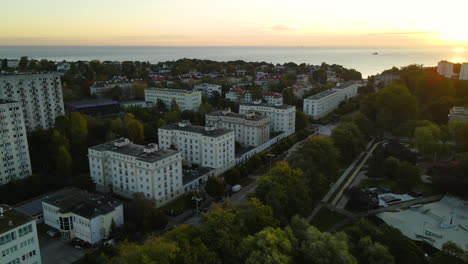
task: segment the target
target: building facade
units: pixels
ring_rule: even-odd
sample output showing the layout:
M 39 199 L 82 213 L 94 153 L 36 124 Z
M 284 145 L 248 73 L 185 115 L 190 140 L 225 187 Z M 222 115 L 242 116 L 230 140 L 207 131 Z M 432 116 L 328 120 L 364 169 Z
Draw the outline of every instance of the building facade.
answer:
M 0 185 L 5 184 L 14 179 L 21 179 L 30 176 L 32 172 L 28 147 L 28 143 L 26 135 L 26 131 L 24 123 L 22 107 L 20 103 L 6 100 L 0 99 L 0 159 Z
M 145 91 L 145 101 L 151 104 L 156 105 L 158 100 L 162 100 L 168 109 L 170 109 L 173 99 L 177 103 L 182 111 L 186 110 L 197 111 L 202 101 L 201 91 L 192 91 L 172 89 L 162 88 L 146 88 Z
M 334 89 L 329 89 L 331 90 L 326 90 L 308 97 L 304 99 L 303 108 L 303 112 L 308 115 L 313 117 L 311 118 L 316 119 L 323 117 L 337 108 L 342 100 L 342 96 L 338 91 Z
M 235 160 L 235 136 L 234 131 L 222 128 L 206 127 L 192 125 L 187 121 L 170 124 L 158 129 L 158 137 L 161 148 L 165 149 L 174 148 L 181 152 L 183 158 L 186 162 L 191 163 L 198 164 L 203 167 L 218 169 L 222 169 L 230 166 Z
M 258 146 L 268 141 L 270 137 L 270 119 L 269 117 L 253 113 L 242 114 L 234 113 L 229 110 L 225 111 L 217 111 L 206 115 L 206 125 L 218 128 L 223 128 L 233 130 L 235 134 L 235 141 L 244 146 Z
M 4 75 L 0 76 L 0 98 L 20 102 L 22 106 L 23 113 L 26 129 L 29 132 L 39 127 L 46 129 L 53 127 L 56 117 L 64 114 L 64 108 L 62 92 L 62 87 L 59 73 L 42 73 L 40 74 L 28 74 Z
M 468 80 L 468 63 L 463 63 L 461 66 L 460 70 L 459 79 L 462 80 Z
M 204 83 L 202 84 L 194 85 L 194 91 L 200 91 L 208 97 L 213 97 L 213 93 L 216 92 L 220 95 L 218 96 L 222 96 L 222 89 L 221 85 L 210 84 L 208 83 Z
M 90 86 L 90 93 L 91 95 L 95 95 L 99 97 L 104 97 L 109 96 L 112 90 L 117 87 L 120 88 L 123 94 L 128 97 L 132 97 L 133 96 L 132 85 L 133 87 L 133 82 L 125 77 L 119 76 L 115 76 L 110 79 L 111 80 L 105 81 L 99 81 Z
M 41 258 L 38 238 L 35 219 L 7 205 L 1 204 L 0 209 L 0 263 L 5 264 L 41 264 Z
M 437 68 L 437 72 L 441 75 L 447 78 L 452 78 L 453 74 L 453 72 L 454 64 L 450 62 L 446 61 L 440 61 L 438 64 Z
M 460 107 L 454 107 L 450 109 L 450 112 L 448 116 L 449 122 L 456 121 L 467 122 L 468 124 L 468 108 Z
M 241 104 L 239 107 L 239 113 L 243 114 L 256 112 L 266 116 L 270 118 L 270 131 L 277 132 L 285 132 L 287 136 L 292 135 L 295 131 L 295 120 L 296 108 L 295 106 L 282 104 L 273 105 L 258 103 L 254 103 L 250 104 Z
M 125 138 L 122 138 L 117 140 L 94 146 L 88 149 L 89 164 L 91 177 L 96 184 L 98 189 L 105 191 L 112 189 L 112 191 L 127 197 L 131 197 L 134 193 L 142 193 L 148 198 L 155 200 L 158 207 L 174 199 L 183 194 L 182 155 L 177 151 L 168 149 L 164 150 L 158 148 L 157 144 L 150 144 L 147 146 L 137 145 Z
M 338 83 L 336 87 L 332 89 L 337 90 L 340 97 L 340 101 L 344 101 L 358 95 L 358 89 L 361 85 L 361 83 L 357 81 L 349 81 L 342 83 Z
M 109 237 L 113 222 L 117 228 L 124 224 L 123 207 L 122 203 L 112 198 L 90 193 L 76 188 L 67 188 L 54 193 L 48 196 L 42 203 L 45 224 L 59 231 L 62 239 L 70 239 L 77 238 L 91 244 L 95 244 Z

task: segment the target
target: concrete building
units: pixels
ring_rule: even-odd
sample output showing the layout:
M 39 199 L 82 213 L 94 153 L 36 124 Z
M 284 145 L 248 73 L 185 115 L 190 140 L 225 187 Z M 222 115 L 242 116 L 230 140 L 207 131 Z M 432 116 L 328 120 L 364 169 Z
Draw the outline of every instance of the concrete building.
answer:
M 48 196 L 42 203 L 45 224 L 59 231 L 62 239 L 70 239 L 77 238 L 91 244 L 95 244 L 104 239 L 108 238 L 111 230 L 112 222 L 117 227 L 124 224 L 123 207 L 122 203 L 112 198 L 90 193 L 76 188 L 67 188 L 54 193 Z
M 123 94 L 128 97 L 132 97 L 133 96 L 133 92 L 132 85 L 133 87 L 133 82 L 125 77 L 119 76 L 115 76 L 110 79 L 111 80 L 105 81 L 99 81 L 90 86 L 90 94 L 92 95 L 96 95 L 99 97 L 104 97 L 109 96 L 112 90 L 117 87 L 121 89 Z
M 257 103 L 245 104 L 241 104 L 239 108 L 239 113 L 243 114 L 256 112 L 269 117 L 271 122 L 270 127 L 270 131 L 275 132 L 285 132 L 287 136 L 292 135 L 295 131 L 295 121 L 296 107 L 291 105 L 280 104 L 274 105 L 265 104 L 255 102 Z
M 40 74 L 27 74 L 5 75 L 0 76 L 0 98 L 20 102 L 22 106 L 24 120 L 27 132 L 29 132 L 39 127 L 46 129 L 53 127 L 54 123 L 56 117 L 64 114 L 64 108 L 62 92 L 62 88 L 59 73 L 42 73 Z
M 12 60 L 7 60 L 7 67 L 10 68 L 17 68 L 19 65 L 19 60 L 17 59 L 10 59 Z
M 225 99 L 228 99 L 232 101 L 247 103 L 251 103 L 252 101 L 252 97 L 249 91 L 238 88 L 231 88 L 225 95 Z
M 304 99 L 303 108 L 303 112 L 308 115 L 312 116 L 313 119 L 317 119 L 323 117 L 337 108 L 339 104 L 342 100 L 342 96 L 339 91 L 334 89 L 329 89 L 331 90 L 326 90 L 308 97 Z
M 270 118 L 266 116 L 253 113 L 240 114 L 231 112 L 230 109 L 226 111 L 217 111 L 206 115 L 206 125 L 218 128 L 223 128 L 233 130 L 235 134 L 235 141 L 244 146 L 258 146 L 268 141 L 270 137 Z
M 437 68 L 437 72 L 441 75 L 447 78 L 452 78 L 453 74 L 454 64 L 450 62 L 446 61 L 440 61 L 438 64 Z
M 91 177 L 96 184 L 99 190 L 108 191 L 111 189 L 114 192 L 127 197 L 131 197 L 135 193 L 142 193 L 147 197 L 156 201 L 158 207 L 174 199 L 183 194 L 182 156 L 180 152 L 169 149 L 163 150 L 158 148 L 158 145 L 152 144 L 145 146 L 135 144 L 125 138 L 122 138 L 117 140 L 94 146 L 88 149 L 89 164 Z
M 468 63 L 463 63 L 461 66 L 460 70 L 459 79 L 462 80 L 468 80 Z
M 0 185 L 5 184 L 14 179 L 21 179 L 30 176 L 32 173 L 25 127 L 22 108 L 20 103 L 6 100 L 0 99 L 0 162 Z
M 59 63 L 56 68 L 56 70 L 60 72 L 64 72 L 68 71 L 71 67 L 70 63 L 66 62 L 61 62 L 63 63 Z
M 348 82 L 338 83 L 336 87 L 332 89 L 337 90 L 340 97 L 340 101 L 344 101 L 358 95 L 358 89 L 362 84 L 358 81 L 346 81 Z
M 163 101 L 167 108 L 170 108 L 173 100 L 177 103 L 182 111 L 186 110 L 197 111 L 202 101 L 201 91 L 192 91 L 172 89 L 162 88 L 146 88 L 145 91 L 145 101 L 156 106 L 158 99 Z
M 5 204 L 0 204 L 0 263 L 5 264 L 17 264 L 21 263 L 28 264 L 41 264 L 41 257 L 35 219 Z
M 460 107 L 452 107 L 448 116 L 449 122 L 456 121 L 460 121 L 468 123 L 468 108 Z
M 137 107 L 146 108 L 147 106 L 146 102 L 143 100 L 131 100 L 133 101 L 128 101 L 120 102 L 120 106 L 124 109 L 130 107 Z
M 214 92 L 216 92 L 220 95 L 218 96 L 222 96 L 222 86 L 220 85 L 211 84 L 207 83 L 203 83 L 203 84 L 194 85 L 194 91 L 200 91 L 208 97 L 212 97 Z
M 106 116 L 115 115 L 120 113 L 120 106 L 118 102 L 113 100 L 100 98 L 98 99 L 89 99 L 77 101 L 70 102 L 66 103 L 66 112 L 77 112 L 88 115 L 95 116 Z
M 206 127 L 192 125 L 187 121 L 170 124 L 158 129 L 158 137 L 161 148 L 165 149 L 174 148 L 180 151 L 184 160 L 189 163 L 199 164 L 199 166 L 217 169 L 222 169 L 230 166 L 235 160 L 235 136 L 234 131 L 222 128 Z
M 283 104 L 283 97 L 281 94 L 272 92 L 265 92 L 267 93 L 263 93 L 263 98 L 267 103 L 268 104 L 275 105 L 279 104 Z

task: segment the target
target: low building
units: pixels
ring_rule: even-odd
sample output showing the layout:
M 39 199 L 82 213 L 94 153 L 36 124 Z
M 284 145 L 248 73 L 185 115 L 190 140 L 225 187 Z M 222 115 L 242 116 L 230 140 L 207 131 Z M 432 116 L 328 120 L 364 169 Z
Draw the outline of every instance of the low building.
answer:
M 70 63 L 66 62 L 61 62 L 63 63 L 59 63 L 56 68 L 57 71 L 62 72 L 68 71 L 71 67 Z
M 23 115 L 22 105 L 18 102 L 0 99 L 0 159 L 0 185 L 5 184 L 15 179 L 22 179 L 31 176 L 32 172 L 28 146 L 27 135 Z
M 267 103 L 268 104 L 274 105 L 283 104 L 283 97 L 281 94 L 272 92 L 267 92 L 263 93 L 263 98 Z
M 235 136 L 234 131 L 222 128 L 207 127 L 191 125 L 189 121 L 184 121 L 167 125 L 158 129 L 158 137 L 161 148 L 166 149 L 174 148 L 181 152 L 183 159 L 188 163 L 193 163 L 205 167 L 217 169 L 223 169 L 232 165 L 235 160 Z
M 331 90 L 326 90 L 313 95 L 308 97 L 304 99 L 303 108 L 304 113 L 310 116 L 314 119 L 318 119 L 326 115 L 334 110 L 338 107 L 342 97 L 338 91 L 333 89 L 329 89 Z
M 12 60 L 7 60 L 7 67 L 10 68 L 15 68 L 19 67 L 19 60 L 17 59 L 10 59 Z
M 460 68 L 460 72 L 459 77 L 460 80 L 468 80 L 468 63 L 463 63 Z
M 449 122 L 456 121 L 468 122 L 468 108 L 460 107 L 452 107 L 448 116 L 448 118 Z
M 124 109 L 130 107 L 137 107 L 146 108 L 148 106 L 146 102 L 143 100 L 131 100 L 133 101 L 128 101 L 120 102 L 120 106 Z
M 454 71 L 454 64 L 450 62 L 446 61 L 440 61 L 438 64 L 437 68 L 437 72 L 441 75 L 447 78 L 452 78 L 453 74 L 454 74 L 453 69 Z
M 125 138 L 112 141 L 88 148 L 88 153 L 90 172 L 91 177 L 96 184 L 97 189 L 105 192 L 112 191 L 126 197 L 131 197 L 135 193 L 142 193 L 147 197 L 155 200 L 158 207 L 163 205 L 183 194 L 182 173 L 182 156 L 180 152 L 169 149 L 159 149 L 157 144 L 150 144 L 146 146 L 138 145 Z
M 0 263 L 5 264 L 11 264 L 28 263 L 41 264 L 41 257 L 37 232 L 35 219 L 5 204 L 0 204 L 0 250 L 1 254 L 0 259 Z
M 67 188 L 54 193 L 48 196 L 42 203 L 45 224 L 59 231 L 62 238 L 67 239 L 77 238 L 91 244 L 95 244 L 109 237 L 112 225 L 118 227 L 124 224 L 123 207 L 122 202 L 112 198 L 101 195 L 94 194 L 75 188 Z
M 333 89 L 339 92 L 340 98 L 341 96 L 340 101 L 344 101 L 358 95 L 358 88 L 363 85 L 358 81 L 346 81 L 348 82 L 339 83 Z
M 222 86 L 220 85 L 211 84 L 207 83 L 203 83 L 203 84 L 194 85 L 194 91 L 200 91 L 208 97 L 213 97 L 213 93 L 216 92 L 217 92 L 219 96 L 222 96 Z
M 145 91 L 145 101 L 150 104 L 156 105 L 159 99 L 165 104 L 168 109 L 170 109 L 172 102 L 175 101 L 179 106 L 182 111 L 187 110 L 193 111 L 197 111 L 202 101 L 201 91 L 191 91 L 174 89 L 160 88 L 146 88 Z
M 103 116 L 114 115 L 120 113 L 120 107 L 119 102 L 113 100 L 107 99 L 88 99 L 86 100 L 74 101 L 66 103 L 65 107 L 67 112 L 80 112 L 78 113 L 94 116 Z
M 291 105 L 280 104 L 272 105 L 255 102 L 250 104 L 241 104 L 239 107 L 239 113 L 243 114 L 248 113 L 252 113 L 256 112 L 269 117 L 271 123 L 270 127 L 270 131 L 275 132 L 284 132 L 288 136 L 295 132 L 295 123 L 296 107 Z
M 95 95 L 99 97 L 104 97 L 109 96 L 113 89 L 115 88 L 119 88 L 125 96 L 130 97 L 134 96 L 133 95 L 133 82 L 125 77 L 119 76 L 115 76 L 110 79 L 111 80 L 105 81 L 99 81 L 90 86 L 90 93 L 91 95 Z
M 268 141 L 270 137 L 270 118 L 266 116 L 253 113 L 240 114 L 231 112 L 230 109 L 225 111 L 218 111 L 210 113 L 206 115 L 206 125 L 215 127 L 216 128 L 223 128 L 233 130 L 235 134 L 235 141 L 244 146 L 258 146 Z

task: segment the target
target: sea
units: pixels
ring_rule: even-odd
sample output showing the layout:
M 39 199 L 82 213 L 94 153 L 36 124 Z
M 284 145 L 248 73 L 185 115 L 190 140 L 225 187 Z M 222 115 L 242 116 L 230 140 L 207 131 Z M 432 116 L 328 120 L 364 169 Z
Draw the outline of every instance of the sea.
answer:
M 438 61 L 445 60 L 456 62 L 468 62 L 468 49 L 455 49 L 455 47 L 417 48 L 360 47 L 272 47 L 244 46 L 240 47 L 196 46 L 173 47 L 157 46 L 0 46 L 0 58 L 14 59 L 23 56 L 36 59 L 46 59 L 58 61 L 96 60 L 124 61 L 128 60 L 135 61 L 148 61 L 152 63 L 187 58 L 205 59 L 219 61 L 241 60 L 255 62 L 281 63 L 290 62 L 318 65 L 324 62 L 331 64 L 337 64 L 360 71 L 364 77 L 381 72 L 394 66 L 399 67 L 411 64 L 421 64 L 425 66 L 436 66 Z

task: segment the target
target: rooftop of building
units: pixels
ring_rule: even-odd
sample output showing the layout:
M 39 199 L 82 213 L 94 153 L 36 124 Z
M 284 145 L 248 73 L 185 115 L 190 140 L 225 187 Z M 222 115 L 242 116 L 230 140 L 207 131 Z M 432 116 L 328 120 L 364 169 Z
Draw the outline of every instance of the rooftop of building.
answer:
M 153 91 L 168 92 L 172 92 L 186 94 L 197 93 L 201 93 L 198 91 L 185 90 L 177 89 L 163 88 L 159 88 L 149 87 L 151 88 L 146 88 L 145 91 Z
M 118 206 L 123 203 L 111 197 L 96 194 L 75 188 L 65 188 L 50 195 L 42 202 L 58 207 L 60 213 L 72 213 L 88 219 L 92 219 L 100 215 L 106 214 L 113 211 Z
M 77 101 L 72 101 L 65 104 L 77 108 L 83 108 L 100 106 L 111 105 L 119 104 L 118 102 L 110 99 L 99 98 L 101 99 L 89 99 Z
M 8 72 L 0 73 L 0 77 L 26 77 L 31 76 L 35 77 L 39 76 L 52 75 L 55 77 L 59 77 L 60 75 L 60 73 L 56 72 L 19 72 L 14 71 L 16 72 Z
M 3 217 L 0 212 L 0 235 L 8 231 L 25 224 L 33 220 L 33 218 L 19 211 L 12 207 L 5 204 L 1 204 L 0 207 L 2 211 L 3 209 Z
M 282 104 L 275 104 L 259 103 L 255 102 L 253 103 L 243 103 L 239 105 L 242 106 L 258 106 L 271 108 L 287 110 L 286 109 L 294 108 L 296 107 L 292 105 Z
M 353 85 L 358 84 L 359 84 L 359 81 L 351 80 L 349 81 L 343 82 L 336 86 L 335 89 L 344 89 Z
M 450 114 L 461 114 L 468 115 L 468 108 L 462 107 L 452 107 L 450 110 Z
M 146 146 L 135 144 L 125 138 L 121 138 L 113 141 L 108 142 L 98 145 L 90 147 L 90 149 L 101 151 L 111 151 L 117 153 L 135 157 L 137 161 L 138 160 L 150 163 L 153 163 L 171 156 L 177 154 L 179 151 L 168 149 L 158 149 L 157 144 L 150 144 Z
M 189 169 L 183 168 L 183 185 L 189 184 L 190 183 L 198 179 L 204 175 L 214 170 L 211 168 L 203 167 L 199 167 L 197 168 L 191 168 Z
M 255 113 L 243 114 L 231 112 L 232 111 L 228 110 L 226 111 L 217 111 L 207 114 L 207 116 L 223 116 L 241 119 L 247 120 L 258 121 L 265 119 L 268 119 L 268 117 L 263 115 L 257 114 Z
M 305 99 L 313 100 L 317 100 L 333 94 L 338 93 L 338 91 L 331 89 L 329 89 L 310 96 Z
M 174 130 L 176 130 L 195 133 L 202 134 L 203 136 L 212 137 L 219 137 L 233 132 L 233 130 L 226 129 L 222 128 L 216 128 L 200 126 L 192 125 L 189 122 L 186 121 L 182 122 L 178 122 L 169 124 L 159 129 Z

